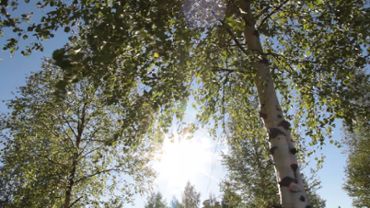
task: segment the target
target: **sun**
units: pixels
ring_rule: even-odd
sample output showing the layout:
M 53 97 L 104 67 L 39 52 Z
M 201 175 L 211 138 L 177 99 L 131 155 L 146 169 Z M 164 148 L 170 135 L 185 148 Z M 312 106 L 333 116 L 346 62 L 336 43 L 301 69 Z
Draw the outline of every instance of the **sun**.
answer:
M 164 187 L 160 188 L 173 192 L 181 191 L 187 182 L 197 183 L 200 178 L 210 177 L 209 174 L 209 169 L 212 165 L 215 159 L 214 153 L 211 140 L 206 134 L 199 133 L 195 133 L 193 137 L 189 139 L 177 134 L 171 138 L 167 137 L 163 143 L 162 149 L 158 156 L 158 161 L 155 163 L 154 168 L 157 172 L 157 183 Z

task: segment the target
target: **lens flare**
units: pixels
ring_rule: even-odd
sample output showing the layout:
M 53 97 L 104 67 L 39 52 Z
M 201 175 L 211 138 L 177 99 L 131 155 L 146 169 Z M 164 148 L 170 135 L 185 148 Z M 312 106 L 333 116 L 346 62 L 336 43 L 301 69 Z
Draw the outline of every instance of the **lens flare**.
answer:
M 182 9 L 188 24 L 192 28 L 208 28 L 220 23 L 220 20 L 224 19 L 225 14 L 226 4 L 224 0 L 185 0 L 184 4 Z

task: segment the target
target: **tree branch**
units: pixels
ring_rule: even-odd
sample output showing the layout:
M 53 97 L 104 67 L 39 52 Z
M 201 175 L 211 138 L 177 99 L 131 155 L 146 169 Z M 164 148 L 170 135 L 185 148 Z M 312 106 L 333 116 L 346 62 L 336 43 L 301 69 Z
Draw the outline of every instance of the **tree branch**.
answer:
M 287 65 L 292 72 L 295 71 L 288 61 L 288 59 L 284 56 L 276 53 L 272 53 L 273 52 L 269 53 L 264 53 L 264 55 L 271 56 L 279 62 L 282 61 Z M 284 60 L 282 60 L 278 58 L 282 58 Z
M 82 181 L 95 176 L 100 175 L 100 174 L 109 172 L 114 171 L 120 171 L 120 169 L 118 168 L 110 168 L 112 169 L 107 169 L 99 171 L 96 172 L 82 177 L 79 179 L 75 181 L 75 185 L 76 184 Z
M 248 53 L 236 37 L 231 29 L 227 23 L 220 19 L 217 19 L 224 27 L 226 30 L 230 35 L 235 43 L 238 47 L 244 54 L 248 55 Z
M 84 150 L 80 152 L 78 156 L 80 160 L 81 159 L 84 158 L 88 155 L 92 153 L 97 150 L 101 149 L 104 145 L 94 148 L 87 152 L 84 152 Z
M 81 196 L 78 198 L 69 205 L 69 208 L 73 207 L 73 205 L 77 203 L 77 202 L 84 197 Z
M 289 0 L 286 0 L 282 2 L 281 1 L 280 5 L 279 5 L 276 7 L 267 15 L 262 19 L 257 28 L 258 30 L 267 20 L 268 19 L 274 14 L 280 10 L 286 3 L 288 3 Z
M 232 73 L 235 72 L 233 73 L 239 72 L 241 71 L 226 68 L 218 67 L 213 67 L 212 70 L 216 72 L 225 72 Z
M 77 138 L 78 136 L 74 129 L 70 124 L 67 118 L 64 117 L 64 115 L 61 115 L 62 118 L 65 122 L 71 131 L 72 131 L 73 135 Z

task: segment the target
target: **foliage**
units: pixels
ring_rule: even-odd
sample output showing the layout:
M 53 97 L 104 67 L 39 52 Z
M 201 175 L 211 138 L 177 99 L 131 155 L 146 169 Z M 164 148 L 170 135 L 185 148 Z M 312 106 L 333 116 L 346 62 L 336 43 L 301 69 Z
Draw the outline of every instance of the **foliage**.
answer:
M 164 200 L 160 192 L 156 192 L 158 193 L 153 193 L 148 199 L 147 204 L 146 202 L 145 208 L 167 208 L 166 202 Z
M 9 102 L 10 114 L 2 119 L 1 139 L 4 143 L 1 149 L 0 192 L 2 207 L 69 207 L 73 205 L 77 207 L 92 206 L 96 207 L 119 206 L 132 200 L 133 194 L 145 191 L 150 183 L 153 173 L 148 164 L 153 148 L 142 129 L 150 129 L 151 124 L 141 121 L 129 120 L 133 118 L 150 119 L 150 108 L 140 105 L 140 100 L 128 97 L 125 101 L 115 105 L 106 105 L 103 94 L 100 88 L 96 88 L 87 81 L 82 80 L 68 87 L 64 98 L 61 102 L 54 95 L 54 86 L 62 74 L 61 69 L 46 61 L 42 71 L 29 77 L 27 85 L 21 88 L 20 96 Z M 134 112 L 139 106 L 142 112 Z
M 222 195 L 222 200 L 220 201 L 214 196 L 211 194 L 208 199 L 205 199 L 202 203 L 202 208 L 240 208 L 244 207 L 241 202 L 241 198 L 230 189 L 225 190 L 223 197 Z M 198 193 L 192 185 L 188 182 L 184 190 L 184 192 L 182 198 L 182 203 L 181 203 L 174 197 L 171 202 L 171 208 L 187 208 L 187 207 L 191 208 L 196 207 L 196 208 L 200 207 L 200 193 Z
M 279 203 L 279 199 L 277 187 L 275 181 L 273 165 L 268 152 L 269 147 L 266 141 L 265 142 L 266 133 L 257 116 L 255 116 L 256 112 L 255 108 L 247 108 L 249 107 L 242 95 L 240 98 L 233 99 L 234 103 L 230 104 L 228 112 L 230 112 L 229 116 L 232 121 L 229 125 L 230 132 L 228 132 L 228 142 L 229 152 L 223 156 L 223 161 L 228 173 L 227 179 L 224 183 L 224 187 L 225 191 L 233 191 L 234 193 L 238 193 L 245 207 L 270 207 Z M 247 119 L 243 115 L 249 115 Z M 254 118 L 259 120 L 251 121 Z M 242 110 L 244 113 L 238 113 Z M 239 106 L 236 110 L 236 105 Z
M 347 135 L 346 142 L 349 148 L 349 153 L 347 166 L 346 170 L 347 174 L 347 179 L 344 187 L 345 189 L 353 199 L 353 206 L 358 208 L 363 207 L 370 207 L 370 177 L 369 179 L 370 171 L 368 165 L 370 162 L 370 153 L 369 149 L 370 143 L 370 126 L 368 121 L 362 121 L 358 120 L 358 122 L 352 133 L 348 130 Z
M 227 1 L 225 22 L 203 32 L 202 39 L 198 30 L 190 31 L 182 14 L 182 1 L 153 1 L 140 2 L 134 1 L 120 2 L 80 1 L 64 2 L 54 1 L 40 1 L 37 6 L 50 9 L 40 21 L 31 21 L 30 36 L 49 38 L 52 32 L 61 27 L 69 28 L 74 27 L 80 31 L 79 37 L 85 42 L 80 46 L 89 51 L 86 61 L 97 67 L 81 73 L 85 76 L 94 76 L 98 79 L 103 77 L 107 79 L 112 72 L 105 69 L 118 58 L 126 57 L 127 70 L 133 75 L 144 73 L 145 77 L 159 77 L 155 81 L 149 80 L 145 83 L 155 91 L 160 90 L 163 84 L 168 84 L 176 91 L 177 81 L 184 79 L 180 74 L 196 70 L 202 78 L 209 95 L 213 88 L 223 83 L 216 82 L 220 68 L 226 68 L 231 71 L 248 73 L 250 60 L 254 58 L 250 53 L 244 54 L 235 44 L 244 42 L 242 33 L 243 29 L 241 22 L 243 14 L 238 7 L 238 1 Z M 302 117 L 308 119 L 307 135 L 314 135 L 317 126 L 332 123 L 333 118 L 339 117 L 351 121 L 353 113 L 364 115 L 368 112 L 350 101 L 361 96 L 362 91 L 356 90 L 356 83 L 365 81 L 352 72 L 362 71 L 368 57 L 363 49 L 368 42 L 366 31 L 369 25 L 366 2 L 361 0 L 341 1 L 316 1 L 294 3 L 287 1 L 252 1 L 252 12 L 257 20 L 256 27 L 263 38 L 266 54 L 270 60 L 276 86 L 287 100 L 292 99 L 292 92 L 295 92 Z M 2 25 L 3 31 L 7 28 L 25 27 L 21 18 L 13 21 L 6 19 L 14 13 L 8 11 L 16 8 L 19 2 L 15 1 L 2 1 L 3 22 L 9 21 L 11 23 Z M 175 69 L 182 67 L 189 56 L 194 57 L 194 67 L 179 72 Z M 151 64 L 157 65 L 160 70 L 151 72 Z M 191 47 L 197 47 L 194 55 L 190 55 Z M 228 26 L 234 34 L 229 33 Z M 24 28 L 21 33 L 27 32 Z M 74 74 L 80 73 L 74 70 Z M 167 75 L 166 79 L 161 76 Z
M 242 201 L 241 196 L 236 193 L 233 190 L 230 186 L 223 186 L 223 197 L 221 205 L 222 203 L 222 208 L 242 208 L 246 206 Z
M 209 198 L 204 201 L 203 200 L 202 206 L 203 204 L 203 208 L 221 208 L 221 206 L 220 202 L 218 202 L 216 198 L 212 195 L 210 195 Z
M 149 99 L 158 106 L 167 106 L 176 100 L 188 96 L 187 89 L 193 74 L 202 82 L 199 86 L 200 100 L 204 107 L 201 119 L 206 121 L 212 114 L 216 114 L 223 103 L 219 96 L 228 84 L 225 73 L 235 74 L 238 83 L 243 82 L 251 83 L 245 87 L 253 86 L 253 71 L 250 67 L 256 56 L 242 45 L 245 41 L 243 34 L 243 13 L 239 6 L 240 1 L 227 1 L 224 18 L 212 19 L 217 22 L 212 27 L 201 30 L 187 27 L 188 18 L 199 21 L 192 13 L 184 15 L 182 1 L 147 1 L 143 2 L 131 1 L 120 2 L 82 1 L 63 2 L 62 1 L 39 1 L 38 7 L 47 8 L 47 12 L 39 21 L 35 20 L 23 25 L 22 18 L 10 20 L 14 12 L 8 12 L 18 6 L 18 1 L 4 1 L 1 5 L 3 18 L 2 31 L 8 27 L 20 32 L 15 34 L 22 36 L 27 33 L 29 37 L 34 35 L 41 40 L 52 36 L 53 31 L 61 27 L 68 32 L 71 28 L 79 32 L 78 37 L 72 36 L 67 53 L 67 57 L 76 51 L 78 57 L 83 57 L 82 61 L 91 65 L 88 69 L 66 71 L 66 74 L 93 78 L 97 84 L 107 87 L 105 91 L 114 101 L 125 96 L 121 91 L 131 83 L 139 80 L 150 95 Z M 295 113 L 300 119 L 295 123 L 306 136 L 311 137 L 310 144 L 323 143 L 325 136 L 329 135 L 335 118 L 342 118 L 351 124 L 353 116 L 369 114 L 368 110 L 351 101 L 362 96 L 365 91 L 356 84 L 368 81 L 356 75 L 366 67 L 369 56 L 365 50 L 368 43 L 367 27 L 369 27 L 368 8 L 364 0 L 339 1 L 303 1 L 297 2 L 277 1 L 252 1 L 252 14 L 256 20 L 256 28 L 263 40 L 264 54 L 258 54 L 269 59 L 274 81 L 282 99 L 286 104 L 285 113 L 293 108 L 297 109 Z M 124 65 L 125 71 L 119 79 L 115 70 L 116 64 Z M 191 8 L 194 14 L 212 12 L 201 7 Z M 63 89 L 69 79 L 67 75 L 65 81 L 60 85 Z M 12 44 L 14 38 L 9 40 L 14 49 L 16 43 Z M 31 25 L 28 32 L 26 25 Z M 219 120 L 219 114 L 214 118 Z
M 240 196 L 235 193 L 230 189 L 224 187 L 224 193 L 221 200 L 219 202 L 214 196 L 210 195 L 210 197 L 204 201 L 203 202 L 203 208 L 241 208 L 245 207 L 245 205 L 241 200 Z

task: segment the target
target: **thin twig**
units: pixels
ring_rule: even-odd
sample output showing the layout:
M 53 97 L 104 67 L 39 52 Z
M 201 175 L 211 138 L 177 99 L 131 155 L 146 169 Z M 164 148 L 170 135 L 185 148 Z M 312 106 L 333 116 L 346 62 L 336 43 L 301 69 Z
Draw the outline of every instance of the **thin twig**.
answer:
M 61 117 L 67 125 L 75 137 L 79 137 L 78 136 L 74 129 L 69 122 L 67 118 L 64 117 L 64 115 L 61 115 Z
M 264 53 L 264 55 L 269 55 L 271 56 L 279 62 L 282 61 L 282 60 L 278 58 L 282 58 L 283 60 L 284 63 L 289 67 L 292 72 L 294 72 L 295 71 L 291 65 L 290 65 L 288 60 L 285 56 L 275 53 Z
M 220 72 L 226 72 L 230 73 L 235 72 L 239 72 L 241 71 L 225 68 L 217 67 L 213 67 L 213 71 Z
M 280 10 L 289 0 L 286 0 L 282 2 L 281 1 L 280 5 L 279 5 L 272 10 L 268 15 L 263 18 L 257 28 L 260 28 L 267 20 L 268 19 L 274 14 Z
M 80 200 L 84 197 L 80 196 L 79 198 L 72 202 L 69 206 L 69 208 L 70 208 Z
M 121 171 L 121 169 L 117 168 L 110 168 L 112 169 L 107 169 L 99 171 L 96 172 L 82 177 L 79 179 L 75 181 L 75 185 L 76 184 L 82 181 L 100 174 L 113 171 Z
M 228 72 L 228 74 L 233 73 L 243 73 L 241 74 L 246 73 L 249 71 L 234 69 L 232 69 L 220 67 L 213 67 L 212 70 L 216 72 Z
M 85 147 L 84 150 L 79 153 L 78 155 L 79 159 L 83 159 L 84 158 L 95 151 L 96 151 L 102 148 L 104 146 L 102 145 L 100 146 L 99 146 L 88 151 L 89 152 L 83 152 L 85 151 Z

